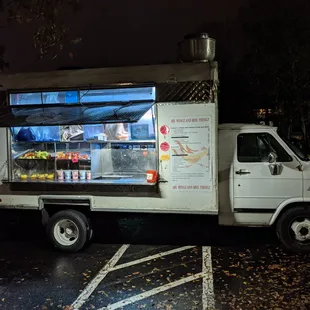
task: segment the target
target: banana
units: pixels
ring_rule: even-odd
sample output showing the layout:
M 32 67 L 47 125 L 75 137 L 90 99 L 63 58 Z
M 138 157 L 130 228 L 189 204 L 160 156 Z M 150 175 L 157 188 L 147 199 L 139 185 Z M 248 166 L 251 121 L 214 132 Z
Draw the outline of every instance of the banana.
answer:
M 187 144 L 186 147 L 187 152 L 192 154 L 196 152 L 198 152 L 198 150 L 194 150 L 189 147 L 188 146 Z
M 187 153 L 187 152 L 182 143 L 177 140 L 175 142 L 177 143 L 181 151 L 181 152 L 186 153 Z
M 205 150 L 197 154 L 193 155 L 185 156 L 184 159 L 185 160 L 190 163 L 193 164 L 194 164 L 198 162 L 204 157 L 208 154 L 208 150 L 206 148 Z

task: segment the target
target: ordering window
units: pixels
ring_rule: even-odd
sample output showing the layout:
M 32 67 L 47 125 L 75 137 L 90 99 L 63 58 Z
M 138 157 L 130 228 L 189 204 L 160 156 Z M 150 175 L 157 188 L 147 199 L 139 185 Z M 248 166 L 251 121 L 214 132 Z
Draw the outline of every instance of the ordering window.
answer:
M 91 124 L 87 125 L 75 125 L 53 126 L 35 126 L 11 127 L 11 131 L 14 142 L 56 142 L 60 141 L 64 142 L 77 141 L 90 141 L 95 140 L 99 141 L 112 140 L 132 141 L 145 140 L 155 140 L 155 121 L 154 106 L 142 116 L 138 122 L 132 123 Z
M 239 162 L 268 162 L 268 155 L 272 152 L 277 153 L 277 161 L 282 162 L 291 162 L 292 158 L 284 149 L 273 136 L 267 133 L 248 133 L 238 135 L 237 142 L 237 157 Z

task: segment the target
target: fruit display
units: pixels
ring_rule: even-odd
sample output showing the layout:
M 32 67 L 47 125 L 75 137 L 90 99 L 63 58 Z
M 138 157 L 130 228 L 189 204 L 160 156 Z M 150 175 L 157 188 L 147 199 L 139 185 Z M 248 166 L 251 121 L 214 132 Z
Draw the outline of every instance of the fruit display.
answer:
M 19 157 L 19 159 L 37 159 L 46 160 L 51 158 L 51 156 L 48 152 L 44 151 L 31 151 L 33 152 L 28 152 Z
M 35 179 L 43 180 L 47 179 L 48 180 L 53 180 L 55 177 L 54 173 L 50 173 L 46 174 L 42 173 L 34 173 L 29 176 L 26 174 L 21 174 L 20 177 L 22 180 L 27 180 L 29 178 L 32 180 L 37 180 Z
M 56 155 L 56 159 L 61 160 L 74 160 L 72 159 L 81 160 L 88 160 L 90 159 L 89 155 L 85 154 L 82 154 L 78 152 L 57 152 Z

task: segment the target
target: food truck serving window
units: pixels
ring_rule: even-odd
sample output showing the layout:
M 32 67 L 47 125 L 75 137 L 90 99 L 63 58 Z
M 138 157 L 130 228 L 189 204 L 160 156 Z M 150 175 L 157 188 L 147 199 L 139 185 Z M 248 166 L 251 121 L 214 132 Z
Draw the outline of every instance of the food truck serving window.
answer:
M 131 141 L 144 140 L 155 140 L 155 122 L 154 106 L 142 116 L 138 122 L 134 123 L 115 123 L 78 125 L 48 126 L 23 126 L 11 127 L 12 141 L 15 142 L 48 142 L 85 141 L 100 141 L 123 140 Z
M 155 99 L 155 89 L 151 87 L 137 88 L 56 91 L 10 94 L 10 106 L 7 114 L 0 114 L 0 122 L 2 126 L 7 124 L 11 131 L 10 148 L 9 182 L 43 182 L 51 184 L 57 183 L 65 186 L 69 183 L 93 184 L 150 185 L 156 184 L 158 178 L 155 125 L 155 110 L 153 106 Z

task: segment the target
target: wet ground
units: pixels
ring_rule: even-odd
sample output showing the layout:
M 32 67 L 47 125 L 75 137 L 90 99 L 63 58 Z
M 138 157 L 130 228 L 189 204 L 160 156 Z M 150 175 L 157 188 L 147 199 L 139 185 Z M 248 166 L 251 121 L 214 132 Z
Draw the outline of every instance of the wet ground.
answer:
M 136 216 L 95 214 L 94 223 L 97 234 L 94 241 L 83 252 L 75 254 L 62 254 L 51 248 L 45 237 L 44 229 L 40 226 L 39 215 L 30 211 L 24 212 L 9 211 L 1 214 L 0 225 L 0 309 L 45 309 L 163 309 L 167 310 L 208 309 L 310 309 L 310 259 L 308 255 L 285 253 L 280 247 L 272 229 L 234 228 L 218 227 L 215 219 L 201 216 L 152 215 Z

